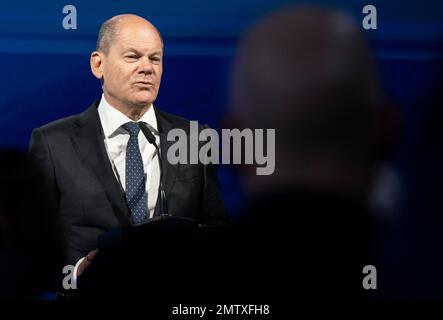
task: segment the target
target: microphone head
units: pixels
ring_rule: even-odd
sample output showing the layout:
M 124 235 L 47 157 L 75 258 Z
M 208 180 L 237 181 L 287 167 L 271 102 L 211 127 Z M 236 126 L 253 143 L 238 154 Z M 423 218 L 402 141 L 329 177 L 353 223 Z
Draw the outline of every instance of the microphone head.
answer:
M 147 139 L 150 144 L 154 144 L 155 146 L 155 142 L 156 140 L 154 136 L 145 123 L 141 122 L 140 123 L 140 127 L 143 133 Z

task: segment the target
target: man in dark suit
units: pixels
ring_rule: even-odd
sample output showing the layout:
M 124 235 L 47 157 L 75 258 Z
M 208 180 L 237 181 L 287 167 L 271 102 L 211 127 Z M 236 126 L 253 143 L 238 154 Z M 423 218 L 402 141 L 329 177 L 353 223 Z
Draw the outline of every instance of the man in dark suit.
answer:
M 167 150 L 173 142 L 167 140 L 167 133 L 177 127 L 189 132 L 189 120 L 165 113 L 153 106 L 159 90 L 162 73 L 163 43 L 159 32 L 153 25 L 143 18 L 133 15 L 118 15 L 104 22 L 100 30 L 96 50 L 92 53 L 90 62 L 92 73 L 101 81 L 103 92 L 101 100 L 93 103 L 85 112 L 50 123 L 33 131 L 30 144 L 30 154 L 40 167 L 52 188 L 53 193 L 63 225 L 68 259 L 67 263 L 76 265 L 74 274 L 79 275 L 90 263 L 96 252 L 98 236 L 115 227 L 143 224 L 160 214 L 159 185 L 165 190 L 168 215 L 192 218 L 202 223 L 217 222 L 225 219 L 225 212 L 214 166 L 198 164 L 185 164 L 171 165 L 166 158 Z M 163 174 L 161 175 L 157 149 L 146 138 L 140 130 L 140 123 L 144 123 L 152 133 L 160 149 Z

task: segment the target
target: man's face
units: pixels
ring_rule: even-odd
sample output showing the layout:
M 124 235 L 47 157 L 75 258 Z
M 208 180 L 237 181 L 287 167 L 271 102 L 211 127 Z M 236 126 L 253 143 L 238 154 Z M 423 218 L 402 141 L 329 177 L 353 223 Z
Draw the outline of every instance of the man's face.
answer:
M 113 100 L 128 106 L 136 106 L 143 107 L 154 102 L 157 96 L 160 85 L 162 72 L 163 46 L 160 37 L 155 29 L 145 24 L 139 23 L 123 23 L 117 27 L 118 31 L 114 41 L 111 43 L 108 54 L 103 56 L 103 91 L 109 95 Z

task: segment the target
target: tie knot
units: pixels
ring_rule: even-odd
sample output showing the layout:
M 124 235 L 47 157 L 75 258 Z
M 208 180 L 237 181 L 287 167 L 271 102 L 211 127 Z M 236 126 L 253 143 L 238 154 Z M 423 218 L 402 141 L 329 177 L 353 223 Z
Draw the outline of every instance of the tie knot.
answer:
M 137 137 L 140 130 L 139 124 L 135 122 L 129 122 L 123 125 L 124 129 L 128 131 L 131 137 Z

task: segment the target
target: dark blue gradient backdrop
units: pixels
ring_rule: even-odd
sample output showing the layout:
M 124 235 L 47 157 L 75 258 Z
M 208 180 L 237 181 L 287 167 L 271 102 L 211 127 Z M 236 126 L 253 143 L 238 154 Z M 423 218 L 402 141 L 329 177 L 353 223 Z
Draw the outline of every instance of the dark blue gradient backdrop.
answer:
M 437 190 L 443 191 L 442 119 L 440 85 L 443 45 L 443 1 L 321 1 L 249 0 L 200 1 L 196 0 L 132 1 L 43 1 L 18 0 L 0 2 L 0 147 L 26 149 L 32 129 L 55 119 L 83 111 L 94 100 L 100 98 L 101 90 L 99 83 L 90 72 L 89 55 L 94 49 L 99 26 L 106 19 L 119 13 L 133 13 L 141 15 L 152 21 L 162 32 L 165 44 L 164 74 L 157 104 L 164 110 L 206 123 L 215 128 L 220 128 L 220 121 L 228 102 L 227 92 L 230 66 L 238 41 L 246 29 L 260 17 L 282 6 L 299 3 L 324 4 L 348 11 L 360 25 L 363 18 L 362 9 L 365 4 L 375 5 L 378 10 L 378 30 L 364 31 L 370 43 L 377 62 L 382 83 L 400 116 L 401 142 L 392 160 L 405 185 L 405 202 L 386 259 L 390 259 L 390 252 L 396 252 L 403 259 L 391 261 L 391 274 L 399 275 L 392 285 L 403 283 L 408 285 L 395 295 L 420 296 L 443 295 L 430 285 L 443 266 L 440 245 L 443 237 L 439 236 L 443 221 L 443 209 Z M 223 192 L 227 205 L 231 210 L 241 203 L 240 188 L 230 168 L 222 167 L 220 171 Z M 77 30 L 63 30 L 63 7 L 70 4 L 77 8 Z

